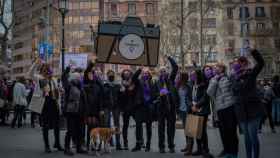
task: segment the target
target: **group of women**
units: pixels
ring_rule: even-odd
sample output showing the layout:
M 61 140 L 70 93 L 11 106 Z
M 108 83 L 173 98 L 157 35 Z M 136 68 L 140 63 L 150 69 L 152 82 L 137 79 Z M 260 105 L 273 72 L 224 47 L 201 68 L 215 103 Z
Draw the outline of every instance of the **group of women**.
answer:
M 247 158 L 259 158 L 259 143 L 257 133 L 258 127 L 264 112 L 263 106 L 257 93 L 256 82 L 257 77 L 264 65 L 264 61 L 260 53 L 256 50 L 252 50 L 251 54 L 257 63 L 253 66 L 246 57 L 240 57 L 232 62 L 228 70 L 224 64 L 220 63 L 214 66 L 195 67 L 189 72 L 182 71 L 178 73 L 179 68 L 175 61 L 170 57 L 167 58 L 171 65 L 171 72 L 169 73 L 167 67 L 160 67 L 157 79 L 152 79 L 154 77 L 148 69 L 141 68 L 134 72 L 129 69 L 123 70 L 121 74 L 121 81 L 117 83 L 115 72 L 111 70 L 107 72 L 107 80 L 102 80 L 96 71 L 94 66 L 91 62 L 84 72 L 73 70 L 69 67 L 65 71 L 61 80 L 63 86 L 63 90 L 53 78 L 53 73 L 49 65 L 45 64 L 41 64 L 39 60 L 33 65 L 29 74 L 36 83 L 34 94 L 41 92 L 44 100 L 41 117 L 42 117 L 43 135 L 46 152 L 51 152 L 48 137 L 48 130 L 53 128 L 55 135 L 55 143 L 53 147 L 63 151 L 59 141 L 59 105 L 60 103 L 59 98 L 63 97 L 62 111 L 67 120 L 67 132 L 65 138 L 65 154 L 70 155 L 75 154 L 71 151 L 70 144 L 71 138 L 76 146 L 78 153 L 87 153 L 82 144 L 86 144 L 89 150 L 89 132 L 92 128 L 101 127 L 111 127 L 112 123 L 119 131 L 122 123 L 122 130 L 123 143 L 121 143 L 120 134 L 116 134 L 116 150 L 128 150 L 128 130 L 130 117 L 134 118 L 136 125 L 135 133 L 136 143 L 132 151 L 140 151 L 144 146 L 146 152 L 150 151 L 152 132 L 152 123 L 158 120 L 158 145 L 160 153 L 165 153 L 165 129 L 167 134 L 167 141 L 169 152 L 174 154 L 175 150 L 175 145 L 174 141 L 175 135 L 176 116 L 182 119 L 183 125 L 187 125 L 186 119 L 189 114 L 199 115 L 204 118 L 202 133 L 202 137 L 196 140 L 186 136 L 186 147 L 182 150 L 186 156 L 191 155 L 195 156 L 212 157 L 209 151 L 207 132 L 207 125 L 208 117 L 212 112 L 218 122 L 224 149 L 225 157 L 230 158 L 238 157 L 238 139 L 237 130 L 238 124 L 245 136 Z M 144 143 L 143 130 L 143 124 L 146 124 L 146 140 Z M 194 141 L 197 145 L 197 150 L 193 151 Z M 39 73 L 36 75 L 35 71 L 39 69 Z M 124 120 L 120 124 L 120 117 Z

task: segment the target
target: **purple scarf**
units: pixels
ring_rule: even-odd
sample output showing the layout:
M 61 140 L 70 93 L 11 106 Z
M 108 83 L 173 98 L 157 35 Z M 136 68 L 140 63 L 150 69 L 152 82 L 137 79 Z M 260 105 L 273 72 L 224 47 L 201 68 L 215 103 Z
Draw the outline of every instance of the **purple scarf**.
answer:
M 144 98 L 145 102 L 146 102 L 150 101 L 151 97 L 151 89 L 149 85 L 150 84 L 144 83 L 143 92 L 144 90 Z

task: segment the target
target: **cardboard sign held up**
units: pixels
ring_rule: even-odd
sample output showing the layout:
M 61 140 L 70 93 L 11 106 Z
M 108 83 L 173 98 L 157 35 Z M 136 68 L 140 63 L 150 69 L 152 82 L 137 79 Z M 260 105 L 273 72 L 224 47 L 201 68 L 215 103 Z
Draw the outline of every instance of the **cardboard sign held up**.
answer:
M 103 22 L 99 23 L 98 30 L 97 42 L 96 46 L 97 58 L 97 62 L 102 63 L 123 64 L 134 65 L 157 66 L 158 62 L 159 49 L 160 37 L 160 30 L 159 26 L 150 25 L 144 26 L 140 18 L 136 17 L 127 17 L 123 23 L 119 22 Z

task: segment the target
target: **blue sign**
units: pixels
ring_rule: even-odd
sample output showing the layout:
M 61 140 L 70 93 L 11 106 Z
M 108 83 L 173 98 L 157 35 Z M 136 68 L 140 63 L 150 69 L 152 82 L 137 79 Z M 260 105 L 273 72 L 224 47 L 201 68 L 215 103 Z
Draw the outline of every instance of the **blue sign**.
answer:
M 54 48 L 52 44 L 44 43 L 40 43 L 39 46 L 39 56 L 43 59 L 44 58 L 46 53 L 49 55 L 47 56 L 51 56 L 53 54 L 53 50 Z

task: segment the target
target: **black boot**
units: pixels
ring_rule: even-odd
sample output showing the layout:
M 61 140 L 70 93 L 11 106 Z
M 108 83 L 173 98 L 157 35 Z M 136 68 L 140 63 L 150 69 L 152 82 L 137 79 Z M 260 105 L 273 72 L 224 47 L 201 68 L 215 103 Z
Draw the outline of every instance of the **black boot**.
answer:
M 51 153 L 51 150 L 49 145 L 48 130 L 47 128 L 43 128 L 43 138 L 45 146 L 45 152 L 47 153 Z
M 145 152 L 149 152 L 150 150 L 150 142 L 148 142 L 147 144 L 146 142 Z
M 140 151 L 142 147 L 141 148 L 141 144 L 137 143 L 136 142 L 136 146 L 130 151 L 135 152 Z
M 57 149 L 59 151 L 64 151 L 64 150 L 61 146 L 60 144 L 55 144 L 53 147 Z
M 124 142 L 124 148 L 122 149 L 126 150 L 129 150 L 128 146 L 128 142 Z
M 67 149 L 65 148 L 64 154 L 68 156 L 73 156 L 75 154 L 69 149 Z
M 123 150 L 120 143 L 119 142 L 116 146 L 116 150 Z
M 59 151 L 63 151 L 65 150 L 61 147 L 60 142 L 60 137 L 59 132 L 60 134 L 59 127 L 55 127 L 54 131 L 55 141 L 54 148 L 55 148 Z

